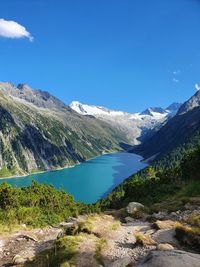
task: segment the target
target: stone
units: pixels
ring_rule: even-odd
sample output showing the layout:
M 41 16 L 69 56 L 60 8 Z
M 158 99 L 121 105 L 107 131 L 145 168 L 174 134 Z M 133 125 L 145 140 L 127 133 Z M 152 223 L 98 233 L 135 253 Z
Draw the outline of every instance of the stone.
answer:
M 130 202 L 126 208 L 127 213 L 132 214 L 133 214 L 138 211 L 144 208 L 144 205 L 140 204 L 142 203 L 134 202 Z
M 135 221 L 135 219 L 131 217 L 127 216 L 129 217 L 125 217 L 125 219 L 124 219 L 126 223 L 133 222 Z
M 74 222 L 61 222 L 58 227 L 61 228 L 67 228 L 71 227 L 76 223 Z
M 152 235 L 157 231 L 154 229 L 150 229 L 144 232 L 144 233 L 148 235 Z
M 75 222 L 73 223 L 78 222 L 78 219 L 74 217 L 70 217 L 66 219 L 67 224 L 69 222 Z
M 173 229 L 165 229 L 163 230 L 158 230 L 154 235 L 153 233 L 152 238 L 158 243 L 167 243 L 177 247 L 179 245 L 177 239 L 175 239 L 175 230 Z
M 63 223 L 61 227 L 62 229 L 60 233 L 58 234 L 57 239 L 58 239 L 65 236 L 66 235 L 74 235 L 78 233 L 79 227 L 77 222 L 70 222 L 66 223 Z
M 26 262 L 26 259 L 25 259 L 19 255 L 15 255 L 12 260 L 12 264 L 17 265 L 18 265 L 22 264 Z
M 38 242 L 38 241 L 37 237 L 31 234 L 22 234 L 18 236 L 19 241 L 20 239 L 24 239 L 29 240 L 36 242 Z
M 168 250 L 172 250 L 175 248 L 173 246 L 167 243 L 162 243 L 164 244 L 158 244 L 157 246 L 157 250 L 165 251 Z
M 2 240 L 0 240 L 0 252 L 3 252 L 4 245 L 4 241 Z
M 167 214 L 166 212 L 162 211 L 161 211 L 157 213 L 154 213 L 150 216 L 158 220 L 164 220 L 166 218 Z
M 109 267 L 124 267 L 131 266 L 131 258 L 129 257 L 123 257 L 125 258 L 121 258 L 117 260 L 110 264 L 109 263 Z
M 173 250 L 169 251 L 152 251 L 135 266 L 137 267 L 199 267 L 200 265 L 200 255 L 183 251 L 177 250 Z
M 186 203 L 184 206 L 185 209 L 188 210 L 193 210 L 194 209 L 193 205 L 189 204 L 191 203 Z

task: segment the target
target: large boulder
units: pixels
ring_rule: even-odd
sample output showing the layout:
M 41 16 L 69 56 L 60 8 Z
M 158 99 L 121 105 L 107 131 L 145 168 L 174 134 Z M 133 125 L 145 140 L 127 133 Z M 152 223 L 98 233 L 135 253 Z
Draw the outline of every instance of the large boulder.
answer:
M 126 208 L 127 213 L 132 214 L 132 215 L 141 210 L 144 209 L 144 205 L 140 203 L 136 202 L 130 202 Z
M 172 245 L 176 247 L 180 246 L 179 245 L 179 244 L 176 238 L 175 237 L 175 230 L 173 229 L 161 229 L 163 230 L 159 230 L 152 235 L 152 238 L 158 243 L 167 243 Z
M 177 250 L 173 250 L 169 251 L 153 251 L 149 253 L 146 257 L 142 259 L 138 265 L 135 266 L 138 267 L 200 267 L 200 255 L 183 251 Z

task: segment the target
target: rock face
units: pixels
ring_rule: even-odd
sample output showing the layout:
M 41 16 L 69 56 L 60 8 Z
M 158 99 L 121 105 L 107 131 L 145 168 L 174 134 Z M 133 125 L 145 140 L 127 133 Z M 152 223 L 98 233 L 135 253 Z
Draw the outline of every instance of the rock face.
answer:
M 140 204 L 142 203 L 134 202 L 130 202 L 127 207 L 126 209 L 127 213 L 132 214 L 133 214 L 138 211 L 144 208 L 144 205 Z
M 86 159 L 102 154 L 102 153 L 120 149 L 120 143 L 129 143 L 122 131 L 111 126 L 107 123 L 94 118 L 79 115 L 61 101 L 48 93 L 38 90 L 34 90 L 26 85 L 20 85 L 17 87 L 9 83 L 0 83 L 0 177 L 10 176 L 16 174 L 24 174 L 39 170 L 48 170 L 61 167 L 69 166 L 83 161 Z
M 50 109 L 54 108 L 61 109 L 70 109 L 64 103 L 49 93 L 45 91 L 37 90 L 33 90 L 29 85 L 25 84 L 20 84 L 16 87 L 13 85 L 9 83 L 0 83 L 0 90 L 3 90 L 5 95 L 9 96 L 14 97 L 23 101 L 34 105 L 41 108 L 46 108 Z
M 140 267 L 199 267 L 200 265 L 200 255 L 183 251 L 175 250 L 171 250 L 173 251 L 155 251 L 151 252 L 137 265 L 135 266 Z
M 195 108 L 199 106 L 200 106 L 200 91 L 197 91 L 192 97 L 181 106 L 178 112 L 178 115 L 180 115 L 189 111 L 190 111 Z

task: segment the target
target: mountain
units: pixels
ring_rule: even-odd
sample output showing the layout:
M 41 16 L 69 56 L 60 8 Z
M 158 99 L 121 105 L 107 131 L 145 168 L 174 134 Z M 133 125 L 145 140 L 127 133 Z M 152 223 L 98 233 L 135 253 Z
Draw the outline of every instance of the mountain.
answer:
M 200 105 L 200 91 L 197 91 L 193 96 L 180 107 L 178 114 L 183 114 L 194 109 L 195 107 L 199 107 Z
M 160 158 L 170 152 L 171 152 L 179 146 L 181 147 L 186 146 L 191 146 L 191 144 L 199 140 L 194 136 L 199 135 L 200 127 L 200 93 L 199 91 L 182 105 L 179 109 L 177 113 L 174 117 L 169 119 L 154 135 L 147 139 L 139 146 L 133 150 L 142 154 L 146 158 Z
M 164 116 L 167 116 L 169 112 L 166 110 L 162 108 L 158 107 L 152 107 L 148 108 L 141 113 L 139 114 L 143 115 L 158 116 L 162 116 L 160 117 Z
M 43 170 L 49 170 L 72 165 L 106 152 L 115 151 L 125 147 L 127 148 L 126 144 L 137 144 L 150 136 L 164 124 L 173 113 L 169 110 L 163 110 L 160 108 L 150 108 L 150 114 L 135 113 L 131 114 L 126 112 L 110 110 L 106 108 L 97 106 L 84 105 L 78 102 L 72 102 L 69 106 L 45 91 L 33 89 L 28 84 L 20 84 L 16 86 L 10 83 L 2 83 L 0 85 L 0 176 L 4 177 L 16 174 L 26 174 L 34 171 Z
M 91 117 L 81 115 L 74 111 L 68 106 L 58 99 L 54 97 L 47 92 L 31 89 L 28 85 L 22 84 L 18 85 L 17 87 L 10 83 L 0 83 L 0 176 L 9 176 L 15 174 L 24 174 L 40 170 L 49 170 L 61 167 L 69 166 L 106 152 L 120 149 L 120 143 L 127 143 L 129 142 L 124 133 L 101 120 Z
M 18 101 L 24 101 L 25 103 L 29 102 L 28 103 L 32 104 L 37 107 L 42 108 L 47 108 L 52 109 L 50 108 L 60 109 L 64 109 L 68 108 L 63 102 L 48 93 L 49 92 L 38 90 L 34 90 L 30 88 L 27 84 L 19 84 L 16 88 L 13 84 L 7 83 L 0 83 L 0 89 L 5 95 L 10 96 L 14 99 Z
M 183 104 L 175 102 L 173 103 L 166 108 L 166 110 L 170 111 L 171 112 L 177 112 L 181 106 Z
M 111 110 L 104 107 L 92 105 L 83 104 L 77 101 L 73 101 L 70 105 L 71 109 L 82 115 L 87 116 L 93 116 L 110 124 L 126 133 L 127 138 L 129 139 L 131 143 L 135 145 L 140 143 L 141 140 L 143 140 L 158 128 L 164 123 L 166 122 L 169 117 L 173 116 L 180 106 L 176 102 L 177 106 L 174 104 L 170 105 L 175 108 L 174 109 L 150 108 L 149 108 L 144 111 L 140 113 L 129 113 L 121 111 Z

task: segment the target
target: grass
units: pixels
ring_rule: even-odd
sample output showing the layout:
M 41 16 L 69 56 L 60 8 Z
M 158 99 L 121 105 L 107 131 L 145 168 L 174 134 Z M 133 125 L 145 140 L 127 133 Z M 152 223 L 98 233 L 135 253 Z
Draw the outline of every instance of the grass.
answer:
M 168 220 L 162 221 L 158 220 L 154 222 L 152 226 L 154 226 L 152 227 L 158 230 L 163 229 L 174 229 L 176 225 L 176 222 L 174 221 Z
M 166 211 L 171 212 L 184 209 L 185 204 L 188 203 L 194 205 L 200 205 L 200 181 L 192 180 L 183 185 L 179 191 L 177 193 L 167 197 L 164 201 L 161 201 L 152 205 L 151 204 L 150 211 L 151 213 L 161 211 Z
M 178 196 L 191 197 L 200 196 L 200 181 L 196 180 L 193 180 L 188 183 L 182 188 L 178 194 Z
M 18 231 L 22 229 L 22 226 L 18 225 L 20 224 L 16 224 L 12 223 L 14 224 L 0 224 L 0 235 L 7 235 Z
M 112 232 L 113 231 L 117 231 L 115 230 L 119 229 L 120 225 L 120 223 L 121 222 L 117 221 L 113 223 L 110 228 Z
M 81 232 L 82 232 L 86 233 L 91 234 L 93 229 L 93 225 L 91 221 L 88 219 L 89 220 L 79 222 L 79 227 L 78 231 Z
M 34 259 L 29 261 L 25 266 L 29 267 L 41 267 L 45 266 L 54 267 L 61 267 L 76 266 L 76 257 L 79 243 L 81 242 L 81 236 L 66 236 L 56 241 L 54 246 L 52 249 L 46 250 L 38 254 L 37 255 Z
M 106 239 L 102 238 L 99 238 L 96 242 L 95 257 L 95 258 L 99 264 L 103 264 L 103 257 L 102 252 L 105 247 L 106 247 L 107 243 Z
M 200 252 L 200 227 L 194 226 L 190 226 L 179 223 L 176 226 L 175 230 L 176 232 L 176 237 L 182 244 L 194 249 L 195 250 L 198 252 Z
M 82 232 L 90 234 L 94 234 L 96 236 L 100 238 L 105 238 L 110 235 L 112 231 L 116 231 L 120 226 L 120 222 L 119 221 L 114 219 L 113 217 L 109 215 L 99 214 L 88 215 L 83 221 L 79 222 L 79 232 Z
M 193 226 L 199 227 L 200 229 L 200 215 L 192 215 L 189 217 L 188 218 L 186 221 L 187 223 Z
M 0 169 L 0 177 L 7 177 L 12 176 L 12 174 L 6 167 L 2 167 L 4 168 Z
M 149 246 L 158 244 L 150 237 L 152 236 L 145 234 L 144 234 L 140 232 L 135 233 L 134 235 L 136 239 L 137 244 L 144 246 Z

